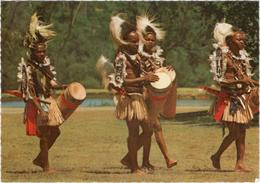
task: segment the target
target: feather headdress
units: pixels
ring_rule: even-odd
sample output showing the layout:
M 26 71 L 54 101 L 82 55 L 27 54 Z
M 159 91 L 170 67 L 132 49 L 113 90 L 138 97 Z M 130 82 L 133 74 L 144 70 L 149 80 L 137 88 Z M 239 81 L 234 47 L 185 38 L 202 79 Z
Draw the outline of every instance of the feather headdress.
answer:
M 101 55 L 96 64 L 96 69 L 97 71 L 100 75 L 102 79 L 102 86 L 105 88 L 107 88 L 109 83 L 109 77 L 108 77 L 110 74 L 114 72 L 114 68 L 112 63 L 110 62 L 109 61 L 107 58 L 102 55 Z
M 116 44 L 122 45 L 123 44 L 128 44 L 128 42 L 126 40 L 126 36 L 131 32 L 136 30 L 135 26 L 131 24 L 119 16 L 122 14 L 117 14 L 116 16 L 112 16 L 111 18 L 110 25 L 109 24 L 111 35 Z
M 161 27 L 159 23 L 155 23 L 155 17 L 150 16 L 146 14 L 142 16 L 137 16 L 136 19 L 137 27 L 137 31 L 142 40 L 143 39 L 145 38 L 143 36 L 149 32 L 149 27 L 155 33 L 157 41 L 158 40 L 163 40 L 166 34 L 166 33 Z
M 223 46 L 225 46 L 226 45 L 225 38 L 230 35 L 234 35 L 232 34 L 234 33 L 232 27 L 234 27 L 230 24 L 226 23 L 218 23 L 215 25 L 214 32 L 214 39 L 217 41 L 218 45 Z
M 52 39 L 57 34 L 52 30 L 49 29 L 52 27 L 52 24 L 47 25 L 47 24 L 39 19 L 40 17 L 36 14 L 38 13 L 34 13 L 31 17 L 31 19 L 28 31 L 27 30 L 26 36 L 24 42 L 24 44 L 26 47 L 33 48 L 35 44 L 40 43 L 44 43 Z

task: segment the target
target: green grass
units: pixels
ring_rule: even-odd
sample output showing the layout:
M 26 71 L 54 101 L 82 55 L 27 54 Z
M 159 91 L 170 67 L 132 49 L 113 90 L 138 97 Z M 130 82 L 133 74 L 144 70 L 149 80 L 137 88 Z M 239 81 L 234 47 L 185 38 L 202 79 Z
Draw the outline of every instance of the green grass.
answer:
M 258 156 L 258 127 L 252 127 L 247 130 L 246 149 L 246 164 L 254 170 L 249 173 L 241 173 L 231 172 L 235 164 L 236 153 L 234 144 L 224 153 L 221 162 L 223 171 L 215 171 L 212 167 L 209 159 L 210 155 L 216 151 L 222 139 L 222 131 L 220 127 L 207 116 L 201 118 L 197 117 L 184 121 L 162 121 L 163 128 L 166 141 L 171 156 L 178 160 L 178 165 L 171 169 L 167 169 L 161 153 L 153 137 L 150 161 L 156 166 L 155 172 L 141 177 L 130 174 L 128 169 L 124 168 L 119 162 L 121 158 L 127 151 L 126 143 L 127 133 L 125 122 L 116 120 L 113 114 L 113 108 L 109 107 L 102 108 L 79 108 L 61 127 L 61 135 L 56 142 L 50 152 L 50 164 L 57 169 L 58 173 L 48 174 L 42 173 L 38 167 L 34 166 L 31 162 L 37 154 L 39 149 L 37 137 L 26 137 L 24 126 L 22 123 L 22 109 L 2 109 L 2 181 L 52 181 L 149 181 L 250 181 L 254 181 L 258 176 L 259 169 Z M 139 151 L 139 160 L 141 160 L 142 150 Z

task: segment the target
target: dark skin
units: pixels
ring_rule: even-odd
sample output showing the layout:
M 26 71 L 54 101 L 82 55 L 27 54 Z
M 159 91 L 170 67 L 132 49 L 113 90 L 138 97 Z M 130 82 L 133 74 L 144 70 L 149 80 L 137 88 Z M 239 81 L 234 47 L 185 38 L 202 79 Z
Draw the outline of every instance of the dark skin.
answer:
M 131 121 L 127 120 L 128 133 L 129 133 L 127 141 L 128 145 L 129 157 L 130 160 L 129 165 L 130 168 L 132 173 L 140 174 L 144 173 L 139 169 L 137 161 L 137 154 L 139 137 L 139 125 L 142 123 L 147 123 L 145 122 L 139 121 L 136 119 L 131 120 Z M 127 76 L 124 80 L 124 85 L 128 86 L 131 85 L 139 84 L 143 82 L 153 82 L 158 80 L 158 77 L 152 74 L 148 74 L 144 76 L 140 76 L 135 73 L 137 72 L 134 72 L 134 68 L 130 62 L 126 60 L 126 68 Z M 129 54 L 134 55 L 132 54 L 137 54 L 138 48 L 139 38 L 137 33 L 133 31 L 128 34 L 127 38 L 127 42 L 130 44 L 122 46 L 123 50 Z M 148 135 L 144 135 L 146 136 L 142 139 L 146 142 L 147 142 Z M 146 127 L 142 125 L 143 129 L 146 129 Z
M 31 58 L 39 63 L 43 63 L 44 59 L 46 55 L 45 53 L 46 49 L 46 46 L 43 44 L 37 44 L 31 51 Z M 39 102 L 36 97 L 36 94 L 33 99 L 34 104 L 35 104 L 39 111 L 39 113 L 40 119 L 46 123 L 47 123 L 48 119 L 48 113 L 43 110 Z
M 153 48 L 156 46 L 157 40 L 156 41 L 156 36 L 155 34 L 151 32 L 152 33 L 147 33 L 144 37 L 145 41 L 144 39 L 144 51 L 150 54 L 154 53 L 153 52 Z M 170 65 L 166 66 L 166 67 L 169 71 L 173 70 L 173 67 Z
M 245 48 L 245 33 L 240 31 L 236 32 L 235 32 L 231 38 L 229 43 L 228 45 L 232 53 L 237 56 L 241 56 L 239 55 L 239 51 Z M 235 84 L 242 83 L 240 84 L 245 84 L 253 86 L 259 86 L 258 82 L 257 82 L 253 80 L 249 77 L 244 75 L 244 77 L 242 79 L 236 80 L 233 79 L 228 77 L 228 73 L 227 75 L 227 81 L 226 81 L 220 84 L 224 85 Z M 227 64 L 233 64 L 228 62 Z
M 153 74 L 148 74 L 141 77 L 136 76 L 133 70 L 133 66 L 129 63 L 131 62 L 127 62 L 126 73 L 127 71 L 127 76 L 124 81 L 126 85 L 131 85 L 137 83 L 139 83 L 145 81 L 150 82 L 154 82 L 158 80 L 159 79 L 158 76 L 157 76 Z M 129 40 L 127 40 L 130 44 L 127 45 L 129 46 L 124 46 L 124 47 L 127 52 L 128 53 L 132 55 L 135 54 L 137 54 L 138 50 L 138 46 L 139 40 L 138 34 L 135 32 L 130 32 L 127 38 Z
M 59 128 L 55 126 L 51 127 L 52 126 L 45 126 L 41 126 L 40 125 L 39 130 L 41 134 L 40 139 L 40 148 L 41 150 L 37 157 L 34 159 L 33 163 L 38 166 L 42 168 L 44 172 L 46 172 L 50 173 L 55 171 L 55 170 L 49 167 L 48 156 L 48 151 L 52 146 L 60 134 L 60 132 Z M 31 58 L 35 61 L 39 63 L 43 63 L 46 56 L 46 48 L 44 44 L 37 44 L 31 51 Z M 48 120 L 49 120 L 48 115 L 48 113 L 44 111 L 37 98 L 33 88 L 31 88 L 32 93 L 34 93 L 33 101 L 39 112 L 39 119 L 43 122 L 47 124 Z M 50 82 L 53 88 L 57 87 L 59 85 L 53 80 L 50 81 Z
M 151 33 L 149 33 L 145 35 L 144 38 L 145 39 L 144 43 L 145 47 L 144 46 L 144 51 L 150 54 L 152 54 L 153 49 L 152 51 L 152 49 L 156 46 L 156 38 L 155 34 Z
M 46 56 L 46 48 L 45 44 L 36 44 L 32 50 L 31 51 L 31 58 L 34 60 L 39 63 L 44 63 L 44 59 Z M 48 113 L 44 111 L 40 105 L 39 101 L 37 100 L 36 95 L 33 99 L 34 104 L 35 104 L 39 111 L 39 115 L 42 121 L 46 122 L 47 124 L 48 118 Z M 59 88 L 59 86 L 56 81 L 52 80 L 50 82 L 52 87 L 55 88 Z M 62 85 L 62 87 L 66 87 L 68 85 Z
M 143 161 L 142 168 L 148 169 L 149 170 L 153 170 L 154 166 L 150 164 L 149 159 L 150 150 L 151 144 L 151 137 L 153 133 L 153 129 L 154 127 L 156 140 L 163 154 L 166 161 L 167 167 L 170 168 L 175 165 L 176 165 L 177 161 L 170 158 L 161 130 L 155 130 L 158 128 L 162 129 L 161 128 L 160 123 L 158 119 L 158 115 L 155 109 L 155 111 L 150 110 L 149 112 L 149 116 L 150 120 L 157 121 L 152 123 L 156 124 L 152 127 L 150 126 L 144 129 L 147 130 L 139 136 L 138 146 L 137 144 L 138 149 L 142 147 L 144 144 Z M 144 51 L 152 55 L 153 49 L 156 45 L 156 38 L 155 34 L 151 33 L 149 33 L 143 38 L 145 38 L 144 45 Z M 130 155 L 130 153 L 127 153 L 121 161 L 121 163 L 129 167 L 129 163 L 128 163 Z M 173 69 L 171 66 L 167 66 L 168 70 L 172 70 Z M 148 135 L 144 141 L 144 137 L 146 133 Z M 152 74 L 152 71 L 151 73 L 148 74 Z
M 150 116 L 149 114 L 150 119 L 154 121 L 155 127 L 154 125 L 155 132 L 155 136 L 158 146 L 159 146 L 164 157 L 168 168 L 170 168 L 175 165 L 176 165 L 177 161 L 176 160 L 172 160 L 169 155 L 166 144 L 164 140 L 162 132 L 160 123 L 158 117 L 158 116 L 156 113 L 157 110 L 153 111 L 150 111 Z M 156 35 L 152 32 L 148 33 L 144 36 L 145 41 L 144 42 L 144 51 L 152 55 L 153 49 L 156 45 Z M 173 70 L 173 67 L 170 65 L 166 67 L 169 71 Z M 150 166 L 149 159 L 148 162 L 145 162 L 144 165 L 149 167 Z M 157 128 L 161 130 L 156 130 Z
M 230 50 L 236 55 L 239 56 L 239 51 L 245 48 L 245 33 L 238 31 L 240 32 L 235 32 L 232 37 L 231 40 L 231 44 L 229 46 Z
M 220 169 L 220 158 L 224 151 L 235 141 L 236 145 L 237 153 L 237 159 L 235 167 L 235 171 L 242 172 L 252 171 L 246 167 L 244 162 L 245 148 L 246 127 L 244 124 L 240 124 L 235 122 L 226 122 L 226 124 L 229 130 L 229 134 L 224 138 L 219 148 L 215 154 L 211 156 L 212 165 L 217 169 Z M 231 41 L 228 45 L 233 54 L 239 56 L 239 51 L 245 48 L 245 34 L 242 32 L 236 32 L 232 35 Z M 228 77 L 230 75 L 225 74 L 225 77 Z

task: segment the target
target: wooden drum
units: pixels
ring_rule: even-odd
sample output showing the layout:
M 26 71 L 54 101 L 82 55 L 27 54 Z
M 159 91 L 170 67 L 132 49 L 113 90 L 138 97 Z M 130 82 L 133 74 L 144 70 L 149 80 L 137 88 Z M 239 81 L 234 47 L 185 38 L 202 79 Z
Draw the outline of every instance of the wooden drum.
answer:
M 249 102 L 250 107 L 254 115 L 255 114 L 259 112 L 259 89 L 260 88 L 256 87 L 250 92 L 248 100 Z
M 163 111 L 166 111 L 165 107 L 164 107 L 168 97 L 170 96 L 170 94 L 173 84 L 175 80 L 176 74 L 174 70 L 170 71 L 166 68 L 164 67 L 159 69 L 154 73 L 154 74 L 158 76 L 159 78 L 159 80 L 155 82 L 150 83 L 149 87 L 148 88 L 148 104 L 149 110 L 152 110 L 152 113 L 157 113 L 159 116 L 159 113 L 163 113 Z
M 166 102 L 164 104 L 163 109 L 161 113 L 161 115 L 165 118 L 171 118 L 175 117 L 176 113 L 176 108 L 177 92 L 177 87 L 176 80 L 174 80 L 172 84 L 169 92 L 166 98 Z
M 80 83 L 74 82 L 68 85 L 68 86 L 57 99 L 57 104 L 65 120 L 69 118 L 69 117 L 81 103 L 85 100 L 86 96 L 86 91 L 84 87 Z

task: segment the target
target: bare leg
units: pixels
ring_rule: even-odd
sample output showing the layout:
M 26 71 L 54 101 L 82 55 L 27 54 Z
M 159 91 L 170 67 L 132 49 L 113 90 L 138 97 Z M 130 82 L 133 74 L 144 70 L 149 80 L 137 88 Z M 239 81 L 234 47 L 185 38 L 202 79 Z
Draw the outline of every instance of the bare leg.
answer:
M 139 134 L 139 122 L 137 121 L 131 120 L 133 121 L 127 121 L 128 133 L 129 133 L 127 141 L 128 146 L 128 150 L 130 159 L 131 171 L 133 173 L 137 173 L 138 175 L 141 171 L 139 169 L 137 159 L 137 145 Z
M 147 122 L 142 122 L 141 125 L 143 132 L 139 135 L 137 143 L 137 150 L 139 150 L 143 145 L 144 150 L 143 155 L 143 165 L 151 165 L 150 168 L 152 167 L 154 168 L 149 162 L 149 158 L 151 143 L 151 137 L 153 133 L 152 128 Z M 130 158 L 129 151 L 121 160 L 120 162 L 124 165 L 128 167 L 129 168 L 131 167 L 130 162 Z
M 151 164 L 150 163 L 149 159 L 150 155 L 151 143 L 151 137 L 153 133 L 153 130 L 151 125 L 149 124 L 151 123 L 144 122 L 142 123 L 141 124 L 143 131 L 143 133 L 142 133 L 144 137 L 143 139 L 139 139 L 140 141 L 143 140 L 143 159 L 142 168 L 147 168 L 149 170 L 154 170 L 154 166 Z
M 168 150 L 164 139 L 161 126 L 159 121 L 157 117 L 155 120 L 154 127 L 154 132 L 156 141 L 163 155 L 167 165 L 167 168 L 170 168 L 176 165 L 177 165 L 177 160 L 173 160 L 170 158 Z
M 139 136 L 137 144 L 137 148 L 138 150 L 144 145 L 145 137 L 146 139 L 145 134 L 143 131 Z M 128 167 L 129 168 L 131 167 L 130 162 L 130 158 L 129 151 L 121 160 L 120 162 L 124 165 Z
M 39 166 L 44 170 L 42 171 L 47 171 L 49 169 L 48 154 L 48 140 L 49 130 L 48 126 L 40 126 L 39 129 L 41 134 L 40 141 L 40 152 L 38 156 L 41 161 L 38 161 L 40 162 L 34 160 L 33 163 L 38 166 Z
M 239 137 L 240 130 L 239 128 L 239 124 L 238 124 L 234 122 L 228 122 L 226 123 L 229 130 L 229 134 L 224 138 L 219 148 L 215 154 L 211 156 L 212 164 L 216 169 L 220 169 L 220 158 L 224 151 L 229 147 L 231 143 Z
M 39 128 L 41 128 L 40 130 L 43 135 L 42 136 L 40 139 L 40 148 L 41 150 L 37 157 L 33 160 L 33 163 L 38 166 L 39 166 L 45 170 L 45 171 L 49 171 L 48 155 L 48 151 L 52 146 L 60 134 L 60 131 L 58 127 L 55 127 L 46 126 L 42 127 Z
M 236 141 L 237 156 L 237 160 L 235 168 L 235 171 L 250 171 L 250 169 L 246 168 L 245 164 L 244 164 L 245 148 L 245 144 L 246 130 L 245 125 L 240 125 L 240 135 L 238 139 Z

